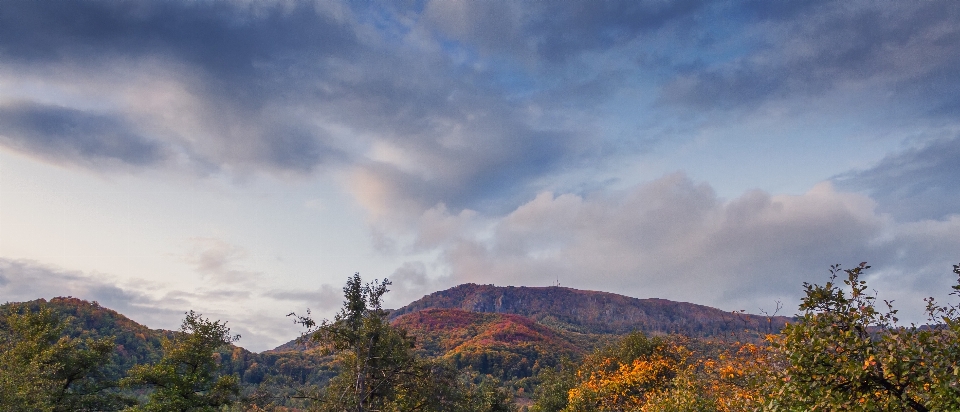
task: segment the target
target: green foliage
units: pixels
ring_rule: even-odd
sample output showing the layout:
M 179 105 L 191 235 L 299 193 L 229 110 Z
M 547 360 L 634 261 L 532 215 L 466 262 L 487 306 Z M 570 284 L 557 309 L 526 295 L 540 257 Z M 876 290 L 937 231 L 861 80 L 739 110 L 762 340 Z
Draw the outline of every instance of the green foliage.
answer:
M 482 379 L 478 386 L 468 382 L 466 387 L 460 390 L 464 393 L 465 402 L 463 407 L 459 408 L 460 411 L 469 412 L 513 412 L 517 410 L 516 406 L 512 403 L 511 394 L 501 387 L 496 379 L 489 378 Z
M 564 359 L 561 364 L 554 368 L 544 368 L 539 375 L 540 382 L 535 391 L 533 397 L 535 401 L 534 405 L 530 408 L 530 412 L 557 412 L 563 410 L 568 405 L 568 393 L 576 385 L 577 379 L 577 367 L 573 362 L 568 359 Z
M 503 389 L 498 380 L 488 377 L 481 378 L 475 375 L 464 374 L 442 360 L 430 360 L 418 359 L 408 375 L 406 380 L 396 387 L 396 397 L 382 406 L 384 411 L 400 412 L 413 411 L 438 412 L 515 412 L 510 393 Z
M 40 308 L 34 311 L 24 305 L 6 305 L 0 317 L 0 409 L 24 411 L 73 411 L 118 410 L 132 402 L 114 392 L 115 382 L 104 375 L 104 367 L 108 365 L 115 346 L 111 338 L 93 339 L 89 338 L 81 339 L 62 335 L 70 320 L 63 320 L 49 308 Z
M 230 405 L 237 400 L 240 390 L 238 378 L 234 375 L 225 375 L 217 376 L 219 356 L 215 351 L 239 339 L 239 335 L 233 336 L 226 324 L 219 321 L 211 321 L 190 310 L 186 315 L 179 332 L 171 339 L 163 340 L 163 358 L 157 363 L 150 365 L 138 365 L 132 368 L 122 382 L 125 387 L 150 386 L 153 390 L 147 403 L 134 409 L 140 411 L 213 411 L 224 405 Z
M 927 310 L 934 325 L 925 327 L 897 325 L 896 311 L 886 301 L 887 311 L 876 309 L 875 297 L 868 294 L 866 282 L 860 278 L 869 267 L 862 262 L 857 268 L 843 270 L 837 265 L 831 267 L 832 278 L 824 285 L 804 284 L 806 297 L 800 307 L 803 312 L 798 323 L 785 327 L 781 338 L 775 340 L 776 347 L 784 354 L 789 363 L 783 372 L 782 385 L 771 401 L 770 408 L 774 410 L 852 410 L 902 411 L 960 410 L 960 391 L 958 387 L 957 367 L 959 355 L 957 307 L 940 307 L 930 298 Z M 846 275 L 840 286 L 836 280 L 841 273 Z M 954 265 L 954 273 L 960 275 L 960 267 Z M 960 292 L 959 284 L 954 293 Z

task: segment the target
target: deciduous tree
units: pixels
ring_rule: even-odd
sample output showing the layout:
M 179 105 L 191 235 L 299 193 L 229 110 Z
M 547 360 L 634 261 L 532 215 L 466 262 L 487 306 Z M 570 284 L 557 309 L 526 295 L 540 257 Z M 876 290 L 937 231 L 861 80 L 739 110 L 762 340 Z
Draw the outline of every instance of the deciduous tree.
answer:
M 48 308 L 42 307 L 33 312 L 25 306 L 11 305 L 6 313 L 0 315 L 0 409 L 23 411 L 99 411 L 118 410 L 133 402 L 121 396 L 115 390 L 116 382 L 104 376 L 103 370 L 110 362 L 110 355 L 116 350 L 112 338 L 90 339 L 73 338 L 65 335 L 64 331 L 70 320 L 61 318 Z
M 211 321 L 190 310 L 186 315 L 179 331 L 174 337 L 163 342 L 163 358 L 153 365 L 138 365 L 132 368 L 122 382 L 125 387 L 149 387 L 153 390 L 147 403 L 134 409 L 138 411 L 214 411 L 223 406 L 232 404 L 237 401 L 240 389 L 238 377 L 231 375 L 218 375 L 219 364 L 214 357 L 215 350 L 239 340 L 239 335 L 232 335 L 225 322 Z
M 960 352 L 958 312 L 955 306 L 942 307 L 929 298 L 928 305 L 931 325 L 900 326 L 891 302 L 886 302 L 887 310 L 876 309 L 876 298 L 868 293 L 863 274 L 870 267 L 862 263 L 853 269 L 842 269 L 837 265 L 831 266 L 831 280 L 824 285 L 804 284 L 805 295 L 800 306 L 802 313 L 797 323 L 787 326 L 775 344 L 789 362 L 782 375 L 783 386 L 771 399 L 769 407 L 774 410 L 858 410 L 899 411 L 960 410 L 960 389 L 957 375 Z M 960 267 L 954 265 L 954 272 L 960 276 Z M 960 289 L 959 285 L 954 287 L 956 294 Z

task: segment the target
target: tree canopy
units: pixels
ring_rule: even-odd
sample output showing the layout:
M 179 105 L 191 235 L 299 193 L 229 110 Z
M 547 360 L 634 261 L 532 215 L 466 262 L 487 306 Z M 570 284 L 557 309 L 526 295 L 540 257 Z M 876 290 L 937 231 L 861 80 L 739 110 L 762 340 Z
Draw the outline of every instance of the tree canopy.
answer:
M 89 411 L 118 410 L 133 403 L 130 399 L 122 397 L 115 390 L 117 383 L 104 374 L 115 347 L 112 338 L 73 338 L 63 333 L 71 319 L 60 317 L 47 307 L 34 311 L 24 305 L 11 305 L 0 316 L 0 409 L 26 411 Z
M 238 340 L 240 335 L 232 335 L 225 322 L 211 321 L 192 311 L 188 311 L 179 331 L 174 337 L 163 342 L 163 358 L 155 364 L 134 366 L 121 383 L 126 387 L 136 387 L 145 386 L 153 390 L 146 404 L 133 408 L 137 411 L 215 411 L 222 406 L 232 404 L 238 400 L 240 389 L 238 378 L 233 375 L 218 375 L 219 365 L 214 356 L 216 350 Z

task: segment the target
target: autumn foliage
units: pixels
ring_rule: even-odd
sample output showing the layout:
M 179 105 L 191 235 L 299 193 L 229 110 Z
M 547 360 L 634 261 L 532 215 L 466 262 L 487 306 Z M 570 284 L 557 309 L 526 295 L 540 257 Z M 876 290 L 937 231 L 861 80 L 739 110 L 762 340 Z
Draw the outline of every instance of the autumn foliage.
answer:
M 639 332 L 627 336 L 616 345 L 592 354 L 572 370 L 546 373 L 534 411 L 738 411 L 755 410 L 763 405 L 765 398 L 765 383 L 771 370 L 775 369 L 776 358 L 766 345 L 753 343 L 731 343 L 719 341 L 695 341 L 679 336 L 648 337 Z M 565 383 L 565 390 L 556 390 Z
M 960 307 L 939 305 L 931 298 L 926 301 L 930 324 L 903 326 L 898 324 L 897 312 L 888 301 L 885 310 L 878 309 L 862 275 L 869 267 L 864 263 L 852 269 L 831 268 L 831 279 L 824 285 L 804 284 L 805 294 L 797 321 L 786 325 L 781 333 L 768 335 L 764 341 L 743 343 L 720 340 L 696 340 L 680 336 L 648 337 L 639 333 L 629 335 L 614 346 L 594 353 L 578 364 L 569 363 L 542 375 L 544 380 L 538 391 L 533 411 L 719 411 L 909 411 L 960 410 Z M 952 295 L 960 294 L 959 280 Z M 955 265 L 954 273 L 960 276 L 960 265 Z

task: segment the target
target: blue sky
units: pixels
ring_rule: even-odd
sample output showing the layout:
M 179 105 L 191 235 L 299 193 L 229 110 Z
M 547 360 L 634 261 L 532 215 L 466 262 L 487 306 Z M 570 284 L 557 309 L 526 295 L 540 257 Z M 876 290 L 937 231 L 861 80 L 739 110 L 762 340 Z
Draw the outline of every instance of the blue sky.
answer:
M 0 8 L 0 301 L 15 301 L 69 295 L 100 302 L 152 327 L 175 328 L 188 308 L 229 322 L 248 349 L 265 350 L 296 336 L 298 329 L 284 314 L 311 308 L 322 318 L 337 309 L 344 280 L 357 271 L 367 279 L 389 277 L 394 283 L 387 305 L 397 307 L 430 292 L 466 282 L 547 287 L 559 280 L 564 286 L 694 302 L 730 310 L 771 311 L 779 300 L 792 315 L 805 282 L 825 282 L 829 265 L 871 262 L 870 280 L 881 298 L 894 299 L 907 320 L 922 321 L 923 296 L 946 299 L 960 251 L 960 4 L 948 1 L 903 2 L 629 1 L 502 2 L 441 0 L 396 2 L 180 2 L 10 1 Z

